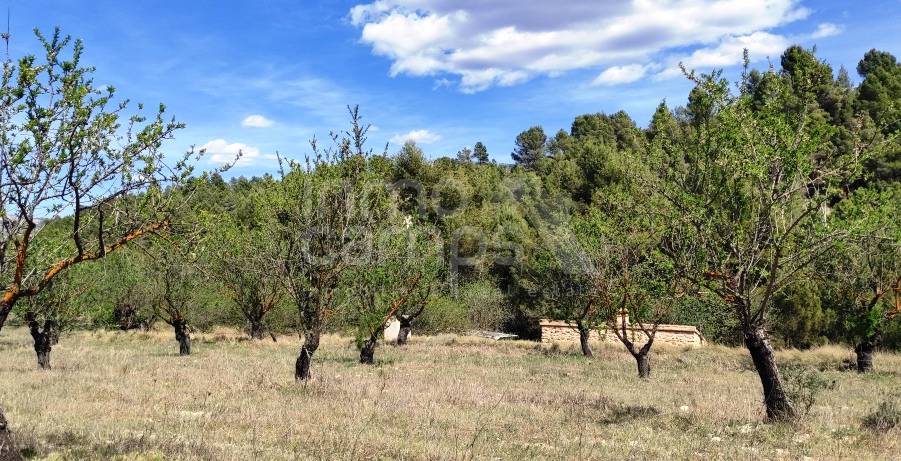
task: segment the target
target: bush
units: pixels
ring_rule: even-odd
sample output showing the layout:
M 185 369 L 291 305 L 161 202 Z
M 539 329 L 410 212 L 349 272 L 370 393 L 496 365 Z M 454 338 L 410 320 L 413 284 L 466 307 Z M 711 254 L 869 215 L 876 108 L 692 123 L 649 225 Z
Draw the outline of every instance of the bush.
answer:
M 895 398 L 881 402 L 876 410 L 865 417 L 863 421 L 863 426 L 868 429 L 876 431 L 887 431 L 897 427 L 901 427 L 901 401 Z
M 835 322 L 835 313 L 831 310 L 824 308 L 816 286 L 808 281 L 796 285 L 776 297 L 774 302 L 773 336 L 779 346 L 806 349 L 825 344 L 828 340 L 822 333 L 830 330 L 831 325 Z
M 788 397 L 794 404 L 800 415 L 806 416 L 814 404 L 819 395 L 825 390 L 832 390 L 835 386 L 835 382 L 825 377 L 822 372 L 812 367 L 801 364 L 793 363 L 783 367 L 783 377 L 785 381 L 785 391 Z
M 433 298 L 426 307 L 421 317 L 414 323 L 413 328 L 414 334 L 458 333 L 466 330 L 470 328 L 468 314 L 466 308 L 456 301 L 444 296 Z
M 882 336 L 881 347 L 888 350 L 898 351 L 901 350 L 901 314 L 890 321 L 886 323 Z
M 493 284 L 485 280 L 468 284 L 460 288 L 459 302 L 468 310 L 469 322 L 473 328 L 485 330 L 500 330 L 511 317 L 511 310 L 502 291 Z
M 738 322 L 733 314 L 732 307 L 713 297 L 685 297 L 676 302 L 670 317 L 667 322 L 678 324 L 695 325 L 709 342 L 736 346 L 742 344 L 743 339 Z

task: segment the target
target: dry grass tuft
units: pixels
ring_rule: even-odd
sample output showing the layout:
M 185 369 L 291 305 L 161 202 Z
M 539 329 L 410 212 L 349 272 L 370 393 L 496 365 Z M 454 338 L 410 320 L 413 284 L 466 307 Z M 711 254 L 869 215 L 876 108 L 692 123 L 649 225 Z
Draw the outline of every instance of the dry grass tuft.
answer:
M 839 371 L 848 351 L 835 347 L 780 353 L 779 360 L 817 368 L 836 385 L 821 394 L 807 419 L 795 425 L 762 424 L 759 384 L 744 350 L 713 346 L 695 350 L 661 349 L 652 357 L 652 380 L 637 380 L 634 361 L 617 345 L 595 345 L 596 358 L 583 359 L 573 345 L 552 346 L 521 341 L 502 342 L 446 335 L 416 338 L 407 347 L 379 346 L 376 366 L 359 366 L 352 339 L 327 335 L 314 362 L 314 379 L 309 384 L 294 384 L 292 370 L 299 342 L 296 337 L 278 337 L 278 341 L 246 342 L 239 331 L 221 329 L 195 337 L 194 356 L 179 358 L 172 332 L 79 332 L 64 337 L 53 353 L 53 372 L 38 371 L 26 330 L 6 328 L 0 336 L 0 400 L 20 446 L 37 459 L 468 459 L 697 459 L 839 459 L 893 459 L 901 449 L 898 427 L 875 431 L 864 429 L 863 420 L 882 402 L 896 395 L 901 373 L 901 355 L 878 354 L 875 374 L 865 375 Z

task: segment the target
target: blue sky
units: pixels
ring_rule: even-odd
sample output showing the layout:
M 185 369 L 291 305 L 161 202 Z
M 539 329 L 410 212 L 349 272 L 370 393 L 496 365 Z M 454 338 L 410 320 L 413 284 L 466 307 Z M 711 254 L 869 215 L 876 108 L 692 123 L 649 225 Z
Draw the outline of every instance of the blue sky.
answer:
M 749 48 L 756 67 L 765 67 L 767 56 L 776 62 L 783 46 L 794 43 L 818 47 L 818 54 L 837 69 L 841 64 L 851 70 L 870 47 L 901 54 L 901 1 L 872 1 L 858 4 L 838 1 L 772 0 L 713 1 L 699 0 L 604 2 L 593 0 L 554 2 L 519 0 L 195 1 L 4 1 L 11 10 L 11 55 L 39 52 L 31 28 L 50 31 L 55 25 L 86 42 L 85 62 L 97 67 L 96 83 L 115 85 L 120 95 L 152 106 L 162 101 L 186 127 L 166 148 L 176 153 L 192 145 L 210 148 L 202 167 L 241 148 L 246 159 L 229 174 L 252 175 L 275 170 L 274 152 L 299 158 L 309 151 L 307 141 L 315 134 L 325 140 L 330 130 L 347 127 L 346 104 L 359 104 L 366 120 L 374 125 L 369 144 L 379 152 L 387 141 L 393 153 L 404 139 L 417 139 L 430 158 L 451 154 L 480 140 L 486 144 L 494 160 L 509 162 L 515 134 L 532 125 L 542 125 L 548 133 L 568 128 L 575 114 L 627 110 L 640 125 L 645 125 L 658 102 L 665 97 L 671 105 L 682 105 L 690 85 L 673 70 L 680 60 L 703 71 L 718 66 L 735 76 L 743 47 Z

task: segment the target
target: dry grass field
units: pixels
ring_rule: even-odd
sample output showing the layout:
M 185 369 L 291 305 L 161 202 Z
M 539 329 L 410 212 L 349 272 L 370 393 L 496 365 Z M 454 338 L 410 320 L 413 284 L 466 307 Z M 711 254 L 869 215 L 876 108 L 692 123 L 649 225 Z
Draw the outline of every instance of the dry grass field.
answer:
M 806 419 L 796 424 L 763 424 L 758 381 L 743 350 L 713 346 L 697 350 L 658 350 L 652 360 L 652 380 L 637 380 L 632 359 L 619 347 L 597 346 L 595 359 L 587 360 L 572 350 L 525 342 L 495 342 L 450 336 L 415 338 L 408 347 L 379 347 L 376 366 L 360 366 L 350 338 L 326 337 L 314 363 L 315 380 L 306 385 L 295 384 L 292 373 L 298 339 L 285 337 L 255 344 L 241 339 L 236 332 L 221 331 L 197 337 L 192 357 L 179 357 L 171 333 L 80 332 L 64 336 L 53 352 L 53 371 L 38 371 L 26 330 L 5 328 L 0 336 L 0 401 L 24 454 L 37 459 L 542 459 L 897 459 L 901 450 L 901 428 L 880 432 L 864 428 L 862 420 L 884 400 L 901 398 L 901 355 L 878 354 L 875 373 L 864 376 L 839 369 L 848 352 L 838 348 L 781 352 L 781 362 L 801 362 L 820 369 L 835 385 L 822 393 Z

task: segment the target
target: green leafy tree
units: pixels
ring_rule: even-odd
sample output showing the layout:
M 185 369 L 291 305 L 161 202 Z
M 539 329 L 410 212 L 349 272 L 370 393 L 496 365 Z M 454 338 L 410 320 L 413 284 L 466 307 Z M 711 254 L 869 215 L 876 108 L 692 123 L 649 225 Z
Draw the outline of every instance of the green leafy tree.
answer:
M 52 347 L 58 344 L 61 333 L 75 327 L 83 318 L 85 312 L 82 308 L 82 298 L 88 290 L 92 288 L 90 279 L 79 272 L 87 272 L 80 269 L 91 269 L 86 265 L 81 265 L 57 277 L 43 290 L 36 296 L 25 298 L 17 307 L 20 316 L 24 319 L 32 337 L 38 365 L 42 369 L 50 370 L 51 366 L 50 359 Z
M 81 66 L 83 43 L 61 35 L 58 29 L 48 38 L 37 32 L 38 39 L 46 53 L 41 61 L 32 55 L 4 63 L 0 88 L 0 200 L 3 204 L 0 244 L 0 329 L 19 299 L 37 295 L 59 275 L 74 265 L 102 258 L 136 239 L 165 229 L 169 223 L 168 211 L 174 205 L 166 192 L 166 185 L 184 180 L 190 172 L 185 156 L 170 168 L 163 164 L 162 143 L 184 125 L 164 118 L 164 105 L 148 118 L 141 114 L 141 106 L 129 117 L 127 101 L 116 102 L 114 88 L 97 86 L 92 79 L 93 68 Z M 63 258 L 51 259 L 34 255 L 35 241 L 40 240 L 44 221 L 65 214 L 71 216 L 69 238 L 55 255 L 65 251 Z M 0 412 L 0 446 L 9 443 L 4 418 Z
M 0 91 L 0 169 L 3 204 L 3 237 L 0 241 L 0 279 L 4 288 L 0 308 L 0 329 L 18 299 L 36 295 L 59 274 L 75 264 L 102 258 L 137 238 L 165 229 L 170 223 L 168 212 L 175 205 L 160 186 L 185 179 L 190 171 L 183 158 L 173 170 L 162 164 L 161 144 L 183 125 L 163 119 L 163 105 L 150 120 L 141 115 L 134 115 L 121 122 L 127 108 L 127 102 L 114 103 L 114 88 L 96 88 L 91 77 L 93 69 L 81 66 L 82 42 L 75 41 L 67 60 L 66 53 L 72 40 L 56 30 L 50 39 L 36 33 L 46 52 L 46 60 L 38 64 L 34 56 L 24 56 L 17 64 L 5 63 Z M 32 251 L 45 228 L 42 222 L 64 214 L 69 214 L 70 234 L 64 246 L 51 255 L 36 255 Z
M 464 147 L 457 152 L 456 156 L 456 160 L 461 163 L 466 164 L 471 163 L 473 158 L 473 151 L 467 147 Z
M 242 201 L 243 208 L 252 208 L 242 220 L 239 209 L 229 213 L 208 214 L 205 218 L 206 237 L 203 257 L 206 277 L 220 284 L 225 290 L 227 296 L 245 320 L 249 337 L 256 340 L 262 339 L 266 326 L 265 317 L 280 305 L 284 295 L 284 290 L 278 275 L 281 271 L 277 241 L 271 239 L 268 231 L 262 228 L 257 210 L 262 208 L 257 202 L 261 198 L 256 194 L 252 194 Z M 271 183 L 262 183 L 259 188 L 272 187 Z
M 898 138 L 898 134 L 901 129 L 901 82 L 901 65 L 891 53 L 872 49 L 866 53 L 864 57 L 858 64 L 857 69 L 858 73 L 863 79 L 858 89 L 857 104 L 860 109 L 867 112 L 882 135 L 888 142 L 878 155 L 867 165 L 877 179 L 884 181 L 901 181 L 901 143 Z
M 400 343 L 405 342 L 413 320 L 422 313 L 436 287 L 439 268 L 442 264 L 441 247 L 436 234 L 425 227 L 414 227 L 409 219 L 400 223 L 395 214 L 394 219 L 389 218 L 376 233 L 371 252 L 361 263 L 348 272 L 350 281 L 359 301 L 357 305 L 358 320 L 356 341 L 360 352 L 360 363 L 374 364 L 374 353 L 380 336 L 391 319 L 397 318 L 405 330 L 403 339 L 398 338 Z
M 834 312 L 830 309 L 824 308 L 822 297 L 819 292 L 823 283 L 817 283 L 822 277 L 809 275 L 809 271 L 805 271 L 799 282 L 780 293 L 774 299 L 774 305 L 771 330 L 784 346 L 805 349 L 824 344 L 827 339 L 826 334 L 831 328 L 834 321 Z
M 783 75 L 788 78 L 790 87 L 793 93 L 802 101 L 817 101 L 818 97 L 824 94 L 833 83 L 832 70 L 828 64 L 817 59 L 815 55 L 815 50 L 807 50 L 798 45 L 794 45 L 785 50 L 781 56 L 780 61 Z
M 791 88 L 783 85 L 762 101 L 755 101 L 744 84 L 739 95 L 731 95 L 727 81 L 716 73 L 699 77 L 691 76 L 696 84 L 689 97 L 690 126 L 688 134 L 680 139 L 655 139 L 649 159 L 657 174 L 643 180 L 649 198 L 647 212 L 664 215 L 671 228 L 662 245 L 678 272 L 701 289 L 715 294 L 732 306 L 762 384 L 768 419 L 791 419 L 797 414 L 785 391 L 767 332 L 768 318 L 776 296 L 797 280 L 802 271 L 843 237 L 845 232 L 829 225 L 829 215 L 824 213 L 835 189 L 860 173 L 861 155 L 869 150 L 865 145 L 844 153 L 824 148 L 831 130 L 821 119 L 802 112 L 785 110 Z M 674 157 L 681 158 L 689 167 L 682 171 L 668 168 L 667 162 Z
M 489 162 L 489 155 L 486 146 L 480 141 L 475 143 L 473 150 L 473 158 L 480 164 L 484 164 Z
M 321 150 L 314 138 L 311 143 L 313 153 L 305 166 L 291 161 L 288 172 L 283 172 L 281 180 L 273 186 L 263 201 L 266 226 L 279 249 L 282 280 L 287 288 L 289 296 L 296 306 L 304 341 L 295 365 L 295 379 L 302 382 L 311 378 L 310 369 L 313 355 L 318 348 L 325 320 L 334 310 L 336 292 L 345 273 L 354 262 L 365 255 L 374 238 L 374 230 L 391 208 L 389 189 L 383 178 L 372 177 L 366 170 L 367 153 L 363 147 L 365 140 L 358 138 L 366 131 L 355 129 L 349 134 L 354 138 L 335 141 L 338 146 L 356 146 L 356 150 L 346 153 L 343 148 Z M 353 126 L 359 125 L 352 111 Z
M 511 155 L 514 161 L 528 170 L 533 169 L 537 162 L 546 156 L 546 147 L 547 137 L 543 129 L 539 126 L 533 126 L 517 135 L 515 142 L 515 149 Z
M 147 282 L 144 289 L 154 316 L 172 327 L 176 340 L 179 345 L 179 355 L 186 356 L 191 355 L 191 333 L 201 308 L 202 299 L 197 288 L 201 283 L 201 276 L 198 265 L 197 254 L 193 252 L 194 243 L 187 239 L 180 238 L 176 240 L 157 241 L 148 247 L 144 255 L 144 267 Z
M 837 213 L 841 216 L 842 224 L 850 230 L 851 238 L 828 257 L 824 274 L 832 289 L 832 299 L 838 312 L 840 332 L 843 338 L 852 344 L 857 355 L 857 367 L 860 372 L 871 371 L 873 364 L 873 353 L 889 323 L 901 312 L 901 225 L 897 219 L 901 214 L 901 187 L 896 185 L 884 190 L 858 189 L 852 198 L 841 203 Z

